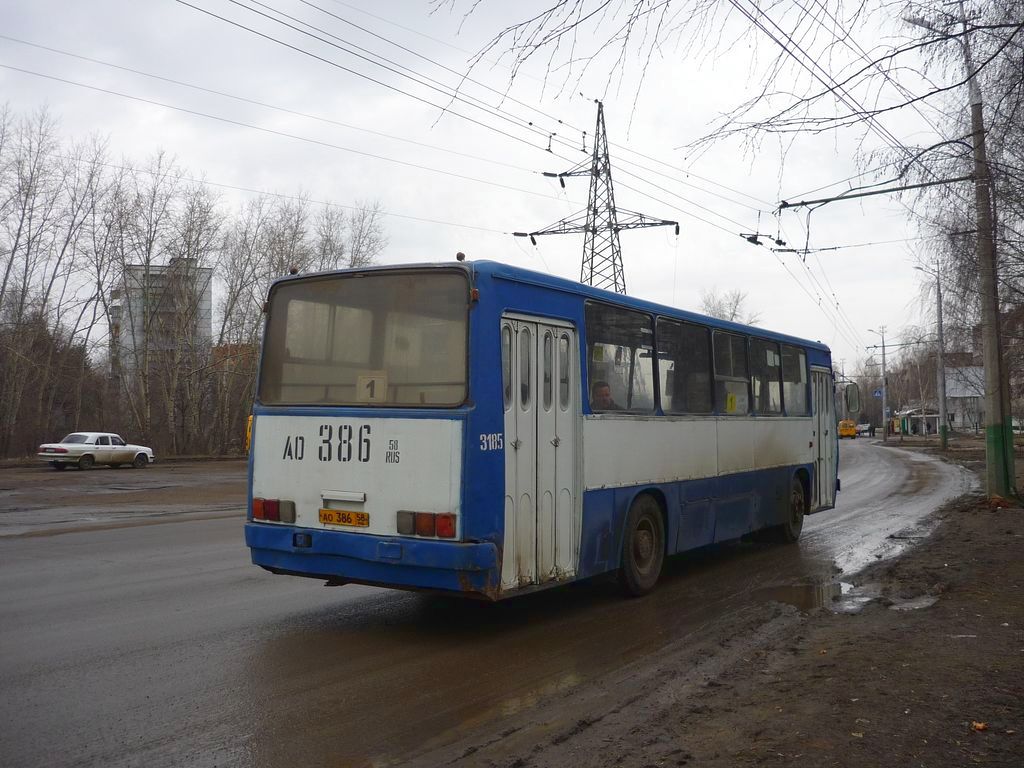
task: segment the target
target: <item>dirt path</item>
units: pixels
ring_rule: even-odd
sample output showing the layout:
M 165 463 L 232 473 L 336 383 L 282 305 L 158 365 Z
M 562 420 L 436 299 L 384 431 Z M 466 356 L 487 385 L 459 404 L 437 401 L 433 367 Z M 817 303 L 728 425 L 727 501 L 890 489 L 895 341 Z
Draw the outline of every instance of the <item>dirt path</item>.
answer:
M 935 515 L 936 532 L 897 559 L 880 563 L 856 575 L 854 586 L 828 609 L 805 612 L 783 602 L 753 607 L 693 633 L 657 659 L 637 661 L 607 679 L 563 693 L 554 690 L 522 712 L 513 712 L 486 736 L 468 736 L 455 744 L 417 755 L 415 765 L 496 766 L 745 766 L 783 764 L 818 766 L 1021 766 L 1024 748 L 1024 509 L 993 509 L 977 498 L 950 504 Z

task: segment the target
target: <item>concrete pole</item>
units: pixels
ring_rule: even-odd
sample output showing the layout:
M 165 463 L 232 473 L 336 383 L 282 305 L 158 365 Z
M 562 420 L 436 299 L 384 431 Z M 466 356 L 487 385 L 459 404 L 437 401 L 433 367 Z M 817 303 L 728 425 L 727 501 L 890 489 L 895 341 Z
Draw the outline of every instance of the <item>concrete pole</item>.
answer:
M 882 412 L 883 442 L 887 442 L 890 419 L 887 413 L 888 408 L 887 391 L 886 356 L 885 333 L 886 327 L 881 325 L 879 331 L 869 330 L 881 336 L 882 362 Z
M 948 431 L 946 393 L 946 382 L 944 362 L 944 344 L 942 310 L 942 300 L 940 275 L 937 265 L 936 270 L 937 318 L 937 334 L 938 348 L 937 353 L 939 416 L 939 424 L 940 448 L 945 451 L 948 446 Z
M 975 77 L 969 39 L 966 33 L 963 42 L 963 51 L 968 79 L 973 144 L 977 227 L 977 256 L 980 280 L 982 345 L 985 385 L 986 482 L 988 495 L 1009 496 L 1015 494 L 1012 431 L 1009 413 L 1005 409 L 999 322 L 999 306 L 990 184 L 991 180 L 986 152 L 982 99 L 980 88 Z M 959 4 L 965 32 L 968 28 L 962 0 Z

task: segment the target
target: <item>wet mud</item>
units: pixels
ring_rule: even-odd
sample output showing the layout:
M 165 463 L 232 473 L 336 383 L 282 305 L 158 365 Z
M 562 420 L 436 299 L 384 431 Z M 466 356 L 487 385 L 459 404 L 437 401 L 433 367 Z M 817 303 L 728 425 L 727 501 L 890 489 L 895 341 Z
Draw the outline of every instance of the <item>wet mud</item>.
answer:
M 673 558 L 657 591 L 640 601 L 623 599 L 614 583 L 602 579 L 492 605 L 360 587 L 324 588 L 315 581 L 272 576 L 249 565 L 241 536 L 244 467 L 221 467 L 204 483 L 201 470 L 143 478 L 155 485 L 148 491 L 120 478 L 107 489 L 91 475 L 76 506 L 108 515 L 131 514 L 137 493 L 160 495 L 163 513 L 194 509 L 187 500 L 198 496 L 206 508 L 239 503 L 237 516 L 131 528 L 73 531 L 78 522 L 55 524 L 65 536 L 0 538 L 0 575 L 10 587 L 0 598 L 0 683 L 5 691 L 0 716 L 17 725 L 0 737 L 6 765 L 129 764 L 163 765 L 326 766 L 409 764 L 513 765 L 637 764 L 638 755 L 685 761 L 688 747 L 663 752 L 633 743 L 621 724 L 638 725 L 644 716 L 672 720 L 677 706 L 709 727 L 699 708 L 713 706 L 695 694 L 715 692 L 735 665 L 794 644 L 807 618 L 826 606 L 837 617 L 870 615 L 883 599 L 915 600 L 849 581 L 854 573 L 913 544 L 929 512 L 973 486 L 973 479 L 956 467 L 856 440 L 841 449 L 843 488 L 837 509 L 808 518 L 801 543 L 785 547 L 743 542 Z M 627 751 L 605 750 L 618 739 L 633 746 Z M 907 616 L 933 609 L 896 612 L 886 615 Z

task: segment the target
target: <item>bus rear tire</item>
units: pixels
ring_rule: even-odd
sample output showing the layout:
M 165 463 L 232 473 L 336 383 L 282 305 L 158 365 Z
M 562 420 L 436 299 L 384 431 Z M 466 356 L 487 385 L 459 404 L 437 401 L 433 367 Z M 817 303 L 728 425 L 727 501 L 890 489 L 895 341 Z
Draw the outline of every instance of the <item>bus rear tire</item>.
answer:
M 627 596 L 637 597 L 649 593 L 655 586 L 660 576 L 665 557 L 665 528 L 660 506 L 651 495 L 642 494 L 633 501 L 628 514 L 623 539 L 619 577 L 620 584 Z
M 791 486 L 789 506 L 786 522 L 776 528 L 776 539 L 782 543 L 795 543 L 801 535 L 803 523 L 806 512 L 806 493 L 802 482 L 797 476 L 791 479 Z

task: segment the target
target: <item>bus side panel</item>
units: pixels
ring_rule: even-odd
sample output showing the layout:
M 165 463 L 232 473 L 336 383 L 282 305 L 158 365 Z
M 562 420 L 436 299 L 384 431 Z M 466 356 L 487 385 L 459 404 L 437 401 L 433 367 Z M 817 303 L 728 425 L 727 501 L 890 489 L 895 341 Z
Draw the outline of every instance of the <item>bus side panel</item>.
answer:
M 729 541 L 740 537 L 753 530 L 759 510 L 756 488 L 763 480 L 763 472 L 746 472 L 718 478 L 717 497 L 714 505 L 715 517 L 715 542 Z
M 500 334 L 501 303 L 494 297 L 493 287 L 485 287 L 480 290 L 481 299 L 471 305 L 470 322 L 470 390 L 472 399 L 468 409 L 464 439 L 462 501 L 466 510 L 463 533 L 465 540 L 494 542 L 500 553 L 503 541 L 504 521 L 505 452 L 512 449 L 505 443 Z
M 784 523 L 788 513 L 790 483 L 800 470 L 810 474 L 814 466 L 810 463 L 730 474 L 716 478 L 592 490 L 584 492 L 583 525 L 580 577 L 590 577 L 619 568 L 626 514 L 638 493 L 652 493 L 665 499 L 667 514 L 666 538 L 668 554 L 682 553 L 714 543 L 734 540 L 750 533 Z
M 673 542 L 672 552 L 681 552 L 713 543 L 715 528 L 714 499 L 716 494 L 717 478 L 710 478 L 679 483 L 680 492 L 679 496 L 680 500 L 678 534 Z

